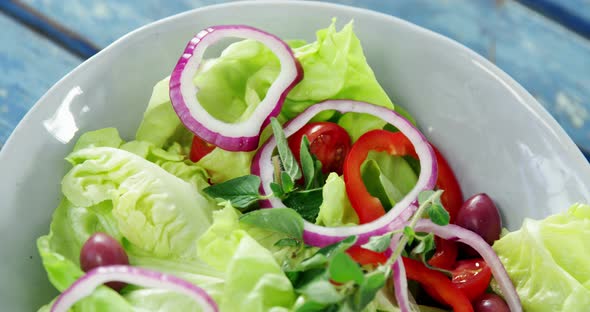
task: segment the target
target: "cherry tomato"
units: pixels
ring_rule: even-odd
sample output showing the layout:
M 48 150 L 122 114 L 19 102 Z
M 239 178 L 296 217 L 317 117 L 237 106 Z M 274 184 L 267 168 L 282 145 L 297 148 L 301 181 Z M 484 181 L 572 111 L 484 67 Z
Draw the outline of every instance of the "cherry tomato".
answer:
M 467 260 L 458 261 L 457 264 L 452 272 L 452 283 L 458 287 L 469 299 L 471 301 L 473 301 L 484 293 L 488 287 L 492 276 L 491 270 L 483 259 L 471 259 Z
M 288 138 L 288 143 L 290 148 L 298 162 L 300 161 L 300 147 L 303 136 L 306 136 L 310 143 L 310 152 L 317 157 L 322 164 L 322 172 L 326 174 L 332 172 L 342 174 L 344 160 L 350 149 L 351 145 L 351 139 L 345 129 L 334 123 L 330 122 L 314 122 L 306 125 Z
M 216 146 L 207 142 L 203 140 L 198 136 L 194 136 L 192 143 L 189 157 L 192 162 L 197 162 L 202 158 L 211 152 Z
M 377 252 L 363 248 L 360 246 L 352 246 L 345 252 L 350 256 L 358 263 L 361 265 L 373 265 L 382 264 L 386 263 L 388 258 L 382 253 Z
M 458 255 L 458 247 L 456 242 L 446 240 L 439 237 L 435 237 L 435 243 L 436 249 L 434 255 L 429 259 L 428 264 L 431 266 L 447 270 L 451 270 L 454 266 Z
M 103 233 L 95 233 L 85 242 L 80 251 L 80 265 L 83 271 L 87 272 L 93 269 L 101 266 L 116 265 L 128 265 L 129 263 L 128 257 L 124 249 L 119 242 L 107 234 Z M 117 291 L 123 288 L 127 284 L 120 282 L 110 282 L 105 284 Z

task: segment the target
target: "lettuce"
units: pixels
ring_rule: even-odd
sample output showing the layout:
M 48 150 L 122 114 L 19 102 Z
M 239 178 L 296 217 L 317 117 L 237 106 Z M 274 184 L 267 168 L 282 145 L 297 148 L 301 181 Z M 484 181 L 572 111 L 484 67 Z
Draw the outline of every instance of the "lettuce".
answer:
M 575 204 L 565 213 L 554 215 L 540 221 L 525 219 L 521 229 L 507 234 L 494 243 L 493 247 L 500 258 L 513 282 L 521 299 L 524 309 L 530 311 L 586 311 L 590 305 L 590 268 L 587 263 L 590 256 L 590 205 Z
M 255 240 L 248 232 L 249 227 L 242 227 L 238 221 L 239 213 L 230 205 L 226 203 L 225 209 L 214 212 L 214 222 L 207 232 L 199 239 L 198 244 L 199 255 L 202 260 L 219 270 L 226 272 L 226 281 L 222 298 L 218 302 L 222 311 L 265 311 L 290 308 L 293 304 L 295 299 L 293 287 L 270 251 Z
M 316 222 L 316 224 L 324 226 L 333 227 L 350 225 L 354 225 L 359 223 L 358 217 L 350 203 L 347 196 L 344 180 L 335 173 L 330 173 L 322 190 L 323 199 Z

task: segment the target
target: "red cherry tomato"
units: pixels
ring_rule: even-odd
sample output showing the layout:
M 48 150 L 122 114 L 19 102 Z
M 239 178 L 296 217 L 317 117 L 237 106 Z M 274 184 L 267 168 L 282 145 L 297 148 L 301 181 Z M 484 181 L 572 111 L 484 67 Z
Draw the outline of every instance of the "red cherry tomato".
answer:
M 192 143 L 189 157 L 192 162 L 197 162 L 202 158 L 211 152 L 216 146 L 207 142 L 203 140 L 198 136 L 194 136 Z
M 377 252 L 363 248 L 360 246 L 351 246 L 346 252 L 351 258 L 361 265 L 373 265 L 382 264 L 386 263 L 388 258 L 382 253 Z
M 428 262 L 429 265 L 435 267 L 447 270 L 451 270 L 454 266 L 458 255 L 458 247 L 456 242 L 450 241 L 437 237 L 435 237 L 435 243 L 436 249 L 434 254 Z
M 322 164 L 322 172 L 326 174 L 330 172 L 335 172 L 342 175 L 344 160 L 350 149 L 351 145 L 351 139 L 345 129 L 334 123 L 330 122 L 314 122 L 306 125 L 288 138 L 289 147 L 293 153 L 298 162 L 300 161 L 300 147 L 303 136 L 306 136 L 310 143 L 310 150 L 311 154 L 315 155 Z
M 452 283 L 458 288 L 472 301 L 478 298 L 485 292 L 489 285 L 492 275 L 491 270 L 483 259 L 470 259 L 466 260 L 458 261 L 454 270 L 452 270 Z

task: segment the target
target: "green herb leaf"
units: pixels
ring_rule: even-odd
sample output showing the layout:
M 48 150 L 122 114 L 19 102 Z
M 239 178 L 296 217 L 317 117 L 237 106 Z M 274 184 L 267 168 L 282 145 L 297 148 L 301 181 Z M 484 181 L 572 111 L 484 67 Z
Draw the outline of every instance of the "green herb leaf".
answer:
M 274 196 L 279 198 L 283 196 L 284 194 L 283 188 L 279 184 L 275 182 L 271 182 L 270 185 L 270 187 L 272 191 Z
M 403 234 L 407 237 L 408 241 L 408 244 L 412 244 L 413 241 L 416 235 L 416 234 L 412 227 L 408 226 L 405 226 L 403 230 Z
M 317 251 L 317 253 L 322 254 L 329 258 L 331 258 L 334 254 L 345 251 L 355 244 L 357 240 L 357 236 L 349 236 L 341 241 L 324 247 Z
M 291 177 L 293 181 L 298 180 L 301 176 L 301 172 L 298 165 L 296 160 L 288 146 L 288 143 L 284 133 L 282 127 L 276 118 L 272 117 L 271 120 L 271 125 L 276 142 L 279 155 L 282 164 L 285 172 Z
M 300 157 L 301 167 L 305 183 L 305 189 L 309 189 L 313 186 L 316 174 L 315 161 L 312 155 L 309 150 L 309 141 L 307 136 L 303 136 L 301 143 L 300 150 Z
M 334 255 L 330 262 L 328 270 L 331 279 L 336 282 L 341 283 L 345 283 L 351 281 L 361 284 L 364 280 L 364 276 L 363 272 L 357 263 L 347 254 L 343 252 L 339 252 Z
M 219 198 L 230 201 L 235 208 L 247 208 L 260 199 L 259 190 L 260 184 L 261 182 L 259 177 L 255 175 L 248 175 L 236 178 L 218 184 L 212 185 L 203 189 L 206 194 L 214 198 Z
M 379 200 L 386 211 L 392 208 L 392 203 L 385 189 L 380 181 L 381 173 L 379 166 L 375 160 L 366 160 L 361 167 L 361 176 L 365 186 L 368 192 Z
M 363 248 L 371 250 L 377 252 L 383 252 L 388 249 L 391 244 L 391 240 L 394 234 L 390 232 L 380 236 L 374 236 L 370 237 L 369 242 L 366 243 L 362 245 Z
M 283 192 L 286 194 L 292 192 L 294 189 L 294 182 L 291 177 L 288 173 L 283 171 L 282 173 L 281 171 L 281 180 Z
M 327 307 L 325 304 L 321 304 L 317 302 L 313 301 L 306 301 L 304 304 L 297 308 L 296 312 L 322 312 L 326 311 Z
M 354 301 L 356 302 L 354 311 L 362 311 L 375 297 L 378 291 L 384 287 L 386 281 L 386 277 L 384 273 L 379 271 L 375 271 L 367 275 L 366 274 L 364 281 L 361 283 L 358 291 L 355 295 Z
M 263 209 L 250 212 L 245 214 L 240 217 L 240 222 L 256 226 L 267 230 L 287 234 L 289 237 L 301 240 L 303 235 L 303 220 L 299 214 L 291 209 L 287 208 L 275 208 L 271 209 Z
M 317 253 L 312 256 L 302 261 L 296 268 L 298 270 L 303 271 L 313 269 L 321 268 L 325 267 L 329 260 L 327 256 L 323 254 Z
M 419 205 L 423 205 L 434 195 L 435 191 L 433 190 L 423 190 L 425 191 L 421 191 L 418 195 L 418 199 Z
M 421 237 L 417 237 L 419 240 L 419 244 L 415 247 L 413 248 L 411 252 L 413 255 L 417 255 L 424 254 L 434 249 L 435 247 L 434 238 L 434 234 L 430 233 L 426 235 Z
M 306 296 L 310 300 L 322 304 L 330 304 L 337 303 L 343 299 L 343 295 L 339 293 L 333 285 L 329 281 L 320 279 L 310 283 L 299 291 Z
M 319 213 L 319 208 L 322 203 L 323 199 L 322 188 L 312 189 L 314 190 L 298 191 L 289 193 L 285 199 L 283 199 L 283 203 L 288 207 L 291 208 L 301 215 L 304 219 L 314 224 L 316 220 Z
M 435 203 L 428 208 L 427 213 L 432 222 L 438 225 L 444 226 L 445 225 L 449 224 L 450 218 L 450 216 L 448 212 L 444 209 L 442 205 L 438 204 Z
M 278 240 L 274 245 L 274 246 L 281 247 L 296 247 L 300 246 L 302 242 L 299 240 L 292 238 L 285 238 Z

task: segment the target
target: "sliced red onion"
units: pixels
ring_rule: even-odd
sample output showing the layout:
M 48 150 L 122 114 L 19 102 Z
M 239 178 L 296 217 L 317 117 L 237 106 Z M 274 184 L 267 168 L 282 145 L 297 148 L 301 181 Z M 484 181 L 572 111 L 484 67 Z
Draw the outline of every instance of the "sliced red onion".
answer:
M 522 312 L 522 307 L 519 297 L 509 276 L 499 258 L 490 245 L 477 234 L 471 231 L 456 225 L 451 224 L 444 226 L 440 226 L 427 219 L 423 219 L 418 222 L 414 230 L 417 232 L 430 232 L 444 239 L 457 241 L 468 245 L 478 252 L 490 268 L 494 277 L 502 291 L 504 298 L 512 312 Z
M 284 41 L 273 35 L 253 27 L 241 25 L 224 25 L 210 27 L 199 32 L 187 45 L 171 75 L 170 82 L 170 97 L 172 105 L 183 124 L 191 131 L 206 141 L 223 149 L 231 151 L 253 151 L 258 147 L 260 130 L 269 122 L 270 118 L 279 114 L 287 93 L 302 79 L 302 70 L 300 64 L 295 58 L 290 48 Z M 257 40 L 269 48 L 279 59 L 281 68 L 279 74 L 268 90 L 265 97 L 247 119 L 236 123 L 226 123 L 211 116 L 200 104 L 196 96 L 199 91 L 193 83 L 193 79 L 202 63 L 204 53 L 207 47 L 227 37 Z
M 412 310 L 410 304 L 408 292 L 408 287 L 405 269 L 401 256 L 400 258 L 399 256 L 392 266 L 392 276 L 394 284 L 395 295 L 397 302 L 398 306 L 402 312 L 411 312 Z
M 165 289 L 184 294 L 192 298 L 199 306 L 203 312 L 217 312 L 218 308 L 215 302 L 204 290 L 189 282 L 174 276 L 136 267 L 123 265 L 116 265 L 99 267 L 91 270 L 75 282 L 59 296 L 51 308 L 50 312 L 66 312 L 78 301 L 90 295 L 99 286 L 105 283 L 113 281 L 123 282 L 140 286 L 147 287 Z
M 303 238 L 306 243 L 314 246 L 323 247 L 338 242 L 347 237 L 353 235 L 358 236 L 357 245 L 366 243 L 370 237 L 379 235 L 402 227 L 416 209 L 415 203 L 418 195 L 421 191 L 431 189 L 435 186 L 438 170 L 435 156 L 432 148 L 420 131 L 414 127 L 411 123 L 396 112 L 386 108 L 363 102 L 348 100 L 329 100 L 310 107 L 286 124 L 284 128 L 285 135 L 288 137 L 300 129 L 319 113 L 328 110 L 335 110 L 343 113 L 352 112 L 369 114 L 378 117 L 399 129 L 412 143 L 419 158 L 421 168 L 417 183 L 410 192 L 383 216 L 369 223 L 348 227 L 323 227 L 305 221 Z M 261 191 L 262 195 L 273 194 L 269 184 L 273 181 L 273 173 L 274 169 L 271 158 L 276 145 L 275 138 L 271 137 L 258 151 L 253 160 L 251 172 L 260 176 L 262 182 Z M 268 201 L 261 202 L 262 207 L 268 208 L 273 207 L 285 207 L 281 200 L 272 196 Z

